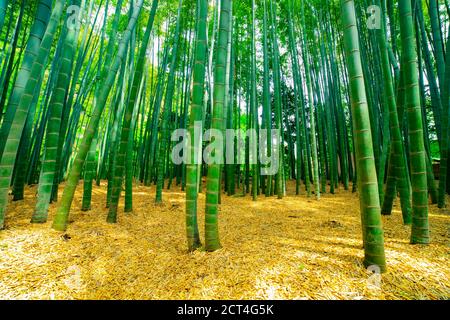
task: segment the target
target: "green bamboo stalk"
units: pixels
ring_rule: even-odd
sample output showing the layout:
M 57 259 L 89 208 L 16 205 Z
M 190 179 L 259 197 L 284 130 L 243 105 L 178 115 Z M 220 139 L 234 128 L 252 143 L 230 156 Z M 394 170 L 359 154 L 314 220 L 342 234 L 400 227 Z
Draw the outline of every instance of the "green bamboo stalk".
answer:
M 179 36 L 181 25 L 181 16 L 182 0 L 180 0 L 178 8 L 177 21 L 173 42 L 173 46 L 171 54 L 171 61 L 169 75 L 167 82 L 167 87 L 166 91 L 164 108 L 162 113 L 161 128 L 161 133 L 159 142 L 160 146 L 159 147 L 157 167 L 157 181 L 155 203 L 162 203 L 162 191 L 164 186 L 166 155 L 168 149 L 170 136 L 169 129 L 169 119 L 172 112 L 172 104 L 175 87 L 175 71 L 177 67 L 177 61 L 179 42 Z
M 271 99 L 270 94 L 269 67 L 270 55 L 269 57 L 268 32 L 268 28 L 267 23 L 268 19 L 267 8 L 267 1 L 263 0 L 263 7 L 264 11 L 263 22 L 263 53 L 264 59 L 263 66 L 264 70 L 263 79 L 263 104 L 264 122 L 264 126 L 267 131 L 267 156 L 270 157 L 272 152 L 272 138 L 271 140 L 272 132 L 272 121 Z M 266 192 L 265 194 L 267 197 L 271 195 L 273 191 L 272 188 L 272 177 L 270 174 L 267 178 Z
M 22 94 L 16 110 L 6 142 L 5 147 L 0 164 L 0 229 L 3 229 L 5 214 L 8 202 L 8 192 L 21 136 L 28 112 L 28 108 L 32 102 L 34 91 L 40 89 L 36 87 L 40 82 L 43 72 L 44 67 L 47 63 L 51 45 L 53 41 L 55 33 L 61 17 L 65 1 L 59 0 L 55 4 L 49 23 L 41 43 L 37 56 L 32 65 L 28 80 Z
M 377 36 L 381 58 L 381 65 L 384 83 L 383 92 L 387 102 L 389 111 L 389 126 L 391 137 L 391 153 L 389 163 L 388 177 L 386 191 L 383 203 L 382 214 L 390 214 L 392 209 L 392 202 L 395 197 L 395 185 L 389 185 L 395 183 L 401 195 L 403 220 L 405 224 L 411 224 L 411 194 L 409 190 L 409 186 L 405 164 L 406 164 L 405 153 L 399 124 L 399 120 L 397 110 L 397 104 L 395 94 L 388 53 L 385 24 L 384 16 L 381 25 L 381 29 L 377 31 Z M 392 174 L 394 174 L 395 180 L 392 179 Z
M 56 230 L 63 231 L 67 228 L 69 212 L 80 176 L 82 168 L 96 131 L 97 131 L 101 115 L 105 106 L 109 94 L 117 74 L 119 68 L 126 55 L 127 47 L 138 18 L 141 11 L 143 0 L 138 0 L 135 4 L 135 9 L 129 21 L 118 48 L 118 52 L 112 63 L 104 83 L 98 94 L 97 102 L 93 111 L 84 136 L 82 140 L 72 167 L 69 173 L 68 179 L 62 197 L 61 202 L 54 219 L 52 227 Z
M 251 123 L 250 128 L 253 130 L 257 130 L 258 124 L 257 102 L 256 73 L 256 58 L 255 35 L 255 22 L 255 15 L 256 7 L 255 0 L 252 0 L 252 13 L 251 18 L 252 18 L 251 41 L 251 98 L 250 102 L 251 104 L 250 108 L 251 112 Z M 258 187 L 258 166 L 255 162 L 256 159 L 252 159 L 252 163 L 251 167 L 252 171 L 252 197 L 253 201 L 257 201 Z M 251 146 L 256 146 L 258 142 L 252 139 L 257 137 L 252 137 L 250 142 Z M 257 148 L 251 148 L 255 150 Z M 255 154 L 252 156 L 256 156 Z
M 231 27 L 230 23 L 232 12 L 231 0 L 221 0 L 220 17 L 218 39 L 214 76 L 214 93 L 213 102 L 214 106 L 213 110 L 211 128 L 218 130 L 223 131 L 223 123 L 225 103 L 225 94 L 226 70 L 228 59 L 228 52 L 227 48 L 228 38 Z M 219 239 L 218 224 L 218 209 L 220 186 L 220 178 L 221 164 L 213 163 L 208 166 L 206 189 L 205 227 L 205 249 L 208 251 L 215 251 L 221 247 Z
M 191 158 L 187 164 L 186 181 L 186 230 L 188 250 L 193 251 L 201 246 L 197 221 L 198 187 L 198 175 L 200 174 L 199 167 L 194 160 L 199 157 L 201 144 L 195 142 L 195 132 L 196 124 L 202 123 L 203 102 L 205 87 L 205 81 L 207 54 L 207 28 L 208 0 L 197 0 L 197 20 L 195 50 L 195 58 L 193 74 L 193 84 L 191 108 L 189 122 L 189 128 L 190 142 L 188 146 L 188 152 Z M 201 134 L 202 128 L 197 128 Z
M 6 14 L 7 4 L 7 0 L 0 0 L 0 31 L 1 33 L 4 23 Z
M 270 0 L 270 13 L 272 45 L 273 53 L 272 52 L 273 62 L 273 73 L 274 93 L 275 115 L 275 124 L 276 128 L 282 132 L 282 105 L 280 82 L 281 75 L 280 74 L 280 55 L 278 43 L 276 13 L 276 5 L 273 0 Z M 283 177 L 284 166 L 283 155 L 283 147 L 282 141 L 277 141 L 280 145 L 278 146 L 279 168 L 275 178 L 275 188 L 277 195 L 278 199 L 282 199 L 283 197 L 282 181 Z
M 440 149 L 441 154 L 439 178 L 438 199 L 438 208 L 444 208 L 446 204 L 445 194 L 449 184 L 448 182 L 450 169 L 448 170 L 449 161 L 450 135 L 450 26 L 449 28 L 448 37 L 446 45 L 446 59 L 444 80 L 444 84 L 442 87 L 442 102 L 443 109 L 442 116 L 442 137 Z
M 87 156 L 84 172 L 83 191 L 82 205 L 81 210 L 84 211 L 89 211 L 91 208 L 92 193 L 93 181 L 96 175 L 96 162 L 97 154 L 98 134 L 96 134 L 91 144 L 91 146 Z
M 137 101 L 139 89 L 142 83 L 143 74 L 147 49 L 153 25 L 154 19 L 158 4 L 158 0 L 154 0 L 152 6 L 145 33 L 142 42 L 136 67 L 134 73 L 131 78 L 133 79 L 131 90 L 127 105 L 125 111 L 120 137 L 120 141 L 118 147 L 118 151 L 115 158 L 114 174 L 112 184 L 111 199 L 107 221 L 114 224 L 117 220 L 117 212 L 122 186 L 125 167 L 125 162 L 127 154 L 127 145 L 133 141 L 130 141 L 131 127 L 133 115 L 133 111 L 138 107 Z
M 434 122 L 435 122 L 436 134 L 440 143 L 442 139 L 442 126 L 441 122 L 442 116 L 442 110 L 440 94 L 436 79 L 434 67 L 431 58 L 425 25 L 422 9 L 418 2 L 416 2 L 416 13 L 417 27 L 418 31 L 416 35 L 417 41 L 417 46 L 422 48 L 423 56 L 419 49 L 417 53 L 419 58 L 419 70 L 422 70 L 422 62 L 420 58 L 422 56 L 424 60 L 426 69 L 427 77 L 430 93 L 431 103 Z M 424 87 L 423 72 L 420 72 L 419 82 L 421 90 L 421 98 L 425 95 Z M 421 102 L 425 102 L 425 98 L 420 100 Z M 439 79 L 439 82 L 442 83 L 443 79 Z M 442 47 L 442 43 L 440 43 L 440 47 Z M 427 129 L 425 125 L 423 129 Z M 422 104 L 425 108 L 425 103 Z M 427 143 L 428 139 L 424 142 Z
M 295 115 L 296 137 L 296 160 L 295 165 L 296 191 L 297 196 L 300 192 L 301 179 L 302 155 L 302 148 L 304 151 L 304 146 L 302 146 L 302 138 L 300 124 L 300 120 L 299 103 L 303 104 L 303 94 L 300 70 L 298 62 L 298 53 L 294 36 L 294 30 L 292 14 L 293 10 L 294 10 L 292 1 L 290 0 L 289 3 L 288 17 L 289 39 L 289 45 L 291 56 L 293 70 L 294 82 L 295 106 Z M 307 161 L 305 164 L 306 165 L 305 172 L 309 171 L 309 165 Z M 304 126 L 305 131 L 307 126 Z M 306 146 L 306 140 L 305 143 Z
M 420 103 L 420 96 L 418 82 L 418 78 L 417 55 L 415 45 L 414 26 L 412 17 L 411 0 L 399 0 L 400 24 L 400 31 L 402 43 L 404 69 L 405 73 L 404 78 L 406 90 L 406 109 L 408 120 L 409 146 L 412 192 L 412 224 L 411 243 L 415 244 L 418 243 L 425 244 L 429 243 L 428 208 L 428 194 L 426 164 L 422 119 L 422 113 Z
M 373 265 L 378 266 L 382 272 L 386 270 L 383 233 L 378 192 L 378 187 L 370 126 L 369 115 L 364 83 L 357 28 L 354 4 L 354 0 L 341 0 L 342 12 L 342 17 L 344 32 L 344 43 L 349 79 L 349 84 L 353 122 L 356 160 L 360 193 L 361 218 L 362 222 L 364 250 L 365 252 L 364 265 L 367 267 Z
M 313 181 L 316 199 L 319 200 L 320 198 L 320 189 L 319 172 L 319 168 L 317 150 L 317 145 L 315 117 L 315 111 L 311 79 L 311 73 L 309 67 L 309 58 L 307 40 L 307 34 L 308 33 L 304 32 L 303 37 L 303 58 L 305 62 L 304 64 L 306 80 L 307 87 L 308 103 L 310 114 L 310 139 L 311 147 L 312 163 Z M 304 3 L 306 1 L 302 1 L 302 23 L 304 30 L 306 30 L 305 26 Z
M 62 49 L 61 64 L 55 89 L 50 102 L 50 113 L 47 128 L 45 143 L 45 149 L 43 157 L 39 182 L 37 202 L 35 210 L 31 219 L 31 223 L 43 223 L 47 221 L 48 210 L 55 171 L 55 166 L 59 136 L 60 127 L 63 105 L 65 101 L 68 85 L 70 81 L 70 77 L 72 62 L 75 53 L 76 37 L 78 31 L 76 25 L 68 25 L 68 32 Z M 73 5 L 79 5 L 80 1 L 74 1 Z M 77 22 L 79 17 L 75 16 L 73 21 Z
M 25 51 L 22 63 L 18 72 L 16 80 L 10 96 L 6 111 L 0 131 L 0 158 L 1 158 L 7 139 L 17 108 L 26 86 L 28 80 L 30 76 L 31 69 L 34 61 L 37 56 L 39 49 L 42 40 L 48 24 L 52 5 L 52 0 L 40 0 L 37 7 L 35 20 L 31 28 L 29 37 Z
M 6 102 L 7 93 L 11 79 L 14 81 L 14 62 L 16 58 L 17 52 L 19 56 L 19 60 L 22 53 L 22 49 L 18 46 L 20 33 L 24 21 L 25 3 L 22 1 L 19 12 L 11 39 L 11 43 L 8 49 L 7 58 L 7 65 L 3 68 L 0 79 L 0 111 L 3 112 L 3 108 Z M 0 140 L 0 147 L 4 147 L 4 142 Z M 25 20 L 25 29 L 27 28 L 27 24 L 28 20 Z M 11 14 L 10 22 L 13 18 L 12 13 Z
M 430 23 L 432 32 L 433 44 L 435 50 L 433 51 L 435 56 L 437 72 L 440 86 L 442 89 L 445 85 L 445 69 L 446 69 L 445 65 L 444 46 L 441 35 L 441 31 L 439 17 L 439 9 L 438 0 L 429 0 L 429 9 Z M 421 5 L 421 2 L 418 3 Z

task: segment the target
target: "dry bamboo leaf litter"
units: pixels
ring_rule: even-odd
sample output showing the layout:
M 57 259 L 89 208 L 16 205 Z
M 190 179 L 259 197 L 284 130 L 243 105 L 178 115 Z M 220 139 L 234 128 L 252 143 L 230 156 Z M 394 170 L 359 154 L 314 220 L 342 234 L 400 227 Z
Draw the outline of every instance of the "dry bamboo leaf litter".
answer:
M 71 224 L 65 234 L 53 231 L 50 226 L 57 204 L 51 204 L 49 223 L 34 226 L 29 223 L 35 201 L 36 188 L 27 188 L 25 201 L 12 202 L 8 209 L 6 229 L 0 232 L 0 297 L 4 299 L 300 299 L 450 299 L 449 233 L 450 217 L 448 212 L 430 205 L 430 226 L 432 242 L 429 246 L 409 245 L 410 227 L 402 225 L 399 202 L 395 203 L 393 215 L 383 217 L 388 272 L 377 279 L 362 267 L 362 247 L 358 195 L 341 190 L 335 195 L 325 194 L 319 202 L 304 195 L 296 196 L 290 193 L 282 200 L 261 196 L 256 203 L 248 197 L 223 197 L 220 214 L 220 230 L 222 249 L 213 253 L 198 251 L 187 254 L 185 240 L 184 193 L 177 191 L 164 192 L 164 205 L 154 205 L 154 188 L 136 186 L 134 196 L 134 213 L 128 214 L 120 213 L 118 224 L 112 225 L 105 222 L 107 211 L 104 207 L 107 186 L 94 187 L 92 209 L 89 213 L 80 211 L 82 188 L 78 188 L 71 213 Z M 204 213 L 200 204 L 199 223 L 202 232 Z M 203 204 L 205 200 L 202 193 L 198 203 Z M 294 190 L 294 186 L 289 183 L 288 191 Z

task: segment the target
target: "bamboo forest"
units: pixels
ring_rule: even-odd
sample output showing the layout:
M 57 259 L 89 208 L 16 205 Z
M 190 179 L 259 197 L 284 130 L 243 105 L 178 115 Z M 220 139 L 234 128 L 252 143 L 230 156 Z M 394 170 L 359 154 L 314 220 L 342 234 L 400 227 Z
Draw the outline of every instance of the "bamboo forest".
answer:
M 0 0 L 0 299 L 79 300 L 450 300 L 450 138 L 450 0 L 27 0 Z

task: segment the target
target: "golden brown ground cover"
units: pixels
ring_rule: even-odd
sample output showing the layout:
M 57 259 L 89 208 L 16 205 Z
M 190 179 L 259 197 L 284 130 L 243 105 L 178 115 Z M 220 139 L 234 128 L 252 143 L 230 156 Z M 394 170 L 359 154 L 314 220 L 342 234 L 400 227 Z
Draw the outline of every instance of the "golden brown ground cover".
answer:
M 428 246 L 408 244 L 410 228 L 403 225 L 397 202 L 392 216 L 383 217 L 388 268 L 388 273 L 382 275 L 380 286 L 361 265 L 363 255 L 358 200 L 357 195 L 341 190 L 335 195 L 324 194 L 319 202 L 304 195 L 296 196 L 292 194 L 293 186 L 289 183 L 288 194 L 283 200 L 262 197 L 255 203 L 250 198 L 224 196 L 220 216 L 220 235 L 223 248 L 213 254 L 200 251 L 191 254 L 186 251 L 184 223 L 184 194 L 177 189 L 164 194 L 165 203 L 160 206 L 154 204 L 154 188 L 136 186 L 134 194 L 134 213 L 128 214 L 120 213 L 118 224 L 112 225 L 105 222 L 107 211 L 104 207 L 107 186 L 94 187 L 92 212 L 80 212 L 82 188 L 78 188 L 72 211 L 70 227 L 64 235 L 49 228 L 57 205 L 51 205 L 49 222 L 42 225 L 30 225 L 29 220 L 34 206 L 36 188 L 27 188 L 25 200 L 13 203 L 9 206 L 6 230 L 0 231 L 0 298 L 9 299 L 281 299 L 450 299 L 449 229 L 450 217 L 446 211 L 430 206 L 430 226 L 432 243 Z M 204 196 L 200 195 L 200 229 L 203 234 L 203 210 Z

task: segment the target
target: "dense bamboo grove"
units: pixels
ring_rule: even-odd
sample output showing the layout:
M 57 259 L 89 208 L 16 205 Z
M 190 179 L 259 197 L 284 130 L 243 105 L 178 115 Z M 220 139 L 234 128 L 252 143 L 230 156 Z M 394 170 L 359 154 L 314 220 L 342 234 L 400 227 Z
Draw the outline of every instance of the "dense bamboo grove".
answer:
M 167 189 L 179 189 L 186 194 L 186 234 L 188 251 L 220 249 L 220 205 L 230 197 L 247 197 L 249 202 L 271 196 L 283 202 L 287 180 L 295 181 L 296 195 L 321 202 L 321 195 L 345 191 L 359 193 L 365 267 L 376 265 L 383 271 L 390 267 L 385 258 L 382 216 L 391 214 L 395 198 L 400 197 L 403 224 L 411 225 L 410 244 L 427 244 L 431 241 L 428 218 L 429 206 L 436 206 L 447 211 L 446 196 L 450 190 L 449 170 L 450 100 L 450 10 L 447 1 L 430 0 L 322 1 L 285 0 L 281 1 L 184 0 L 172 1 L 144 0 L 0 0 L 0 230 L 8 225 L 10 202 L 23 200 L 26 186 L 37 185 L 36 205 L 30 223 L 46 223 L 50 203 L 58 202 L 51 228 L 62 231 L 70 227 L 70 214 L 76 188 L 83 188 L 82 210 L 91 211 L 93 184 L 107 183 L 107 192 L 101 204 L 109 209 L 104 222 L 117 223 L 122 215 L 134 211 L 133 190 L 136 185 L 156 185 L 156 194 L 147 194 L 157 203 L 164 203 Z M 201 207 L 205 207 L 205 230 L 199 230 L 197 214 Z M 172 134 L 177 129 L 186 129 L 190 138 Z M 173 154 L 196 161 L 173 161 Z M 206 203 L 198 202 L 198 193 L 206 193 Z M 63 194 L 58 194 L 59 185 L 64 185 Z M 235 136 L 224 135 L 233 129 Z

